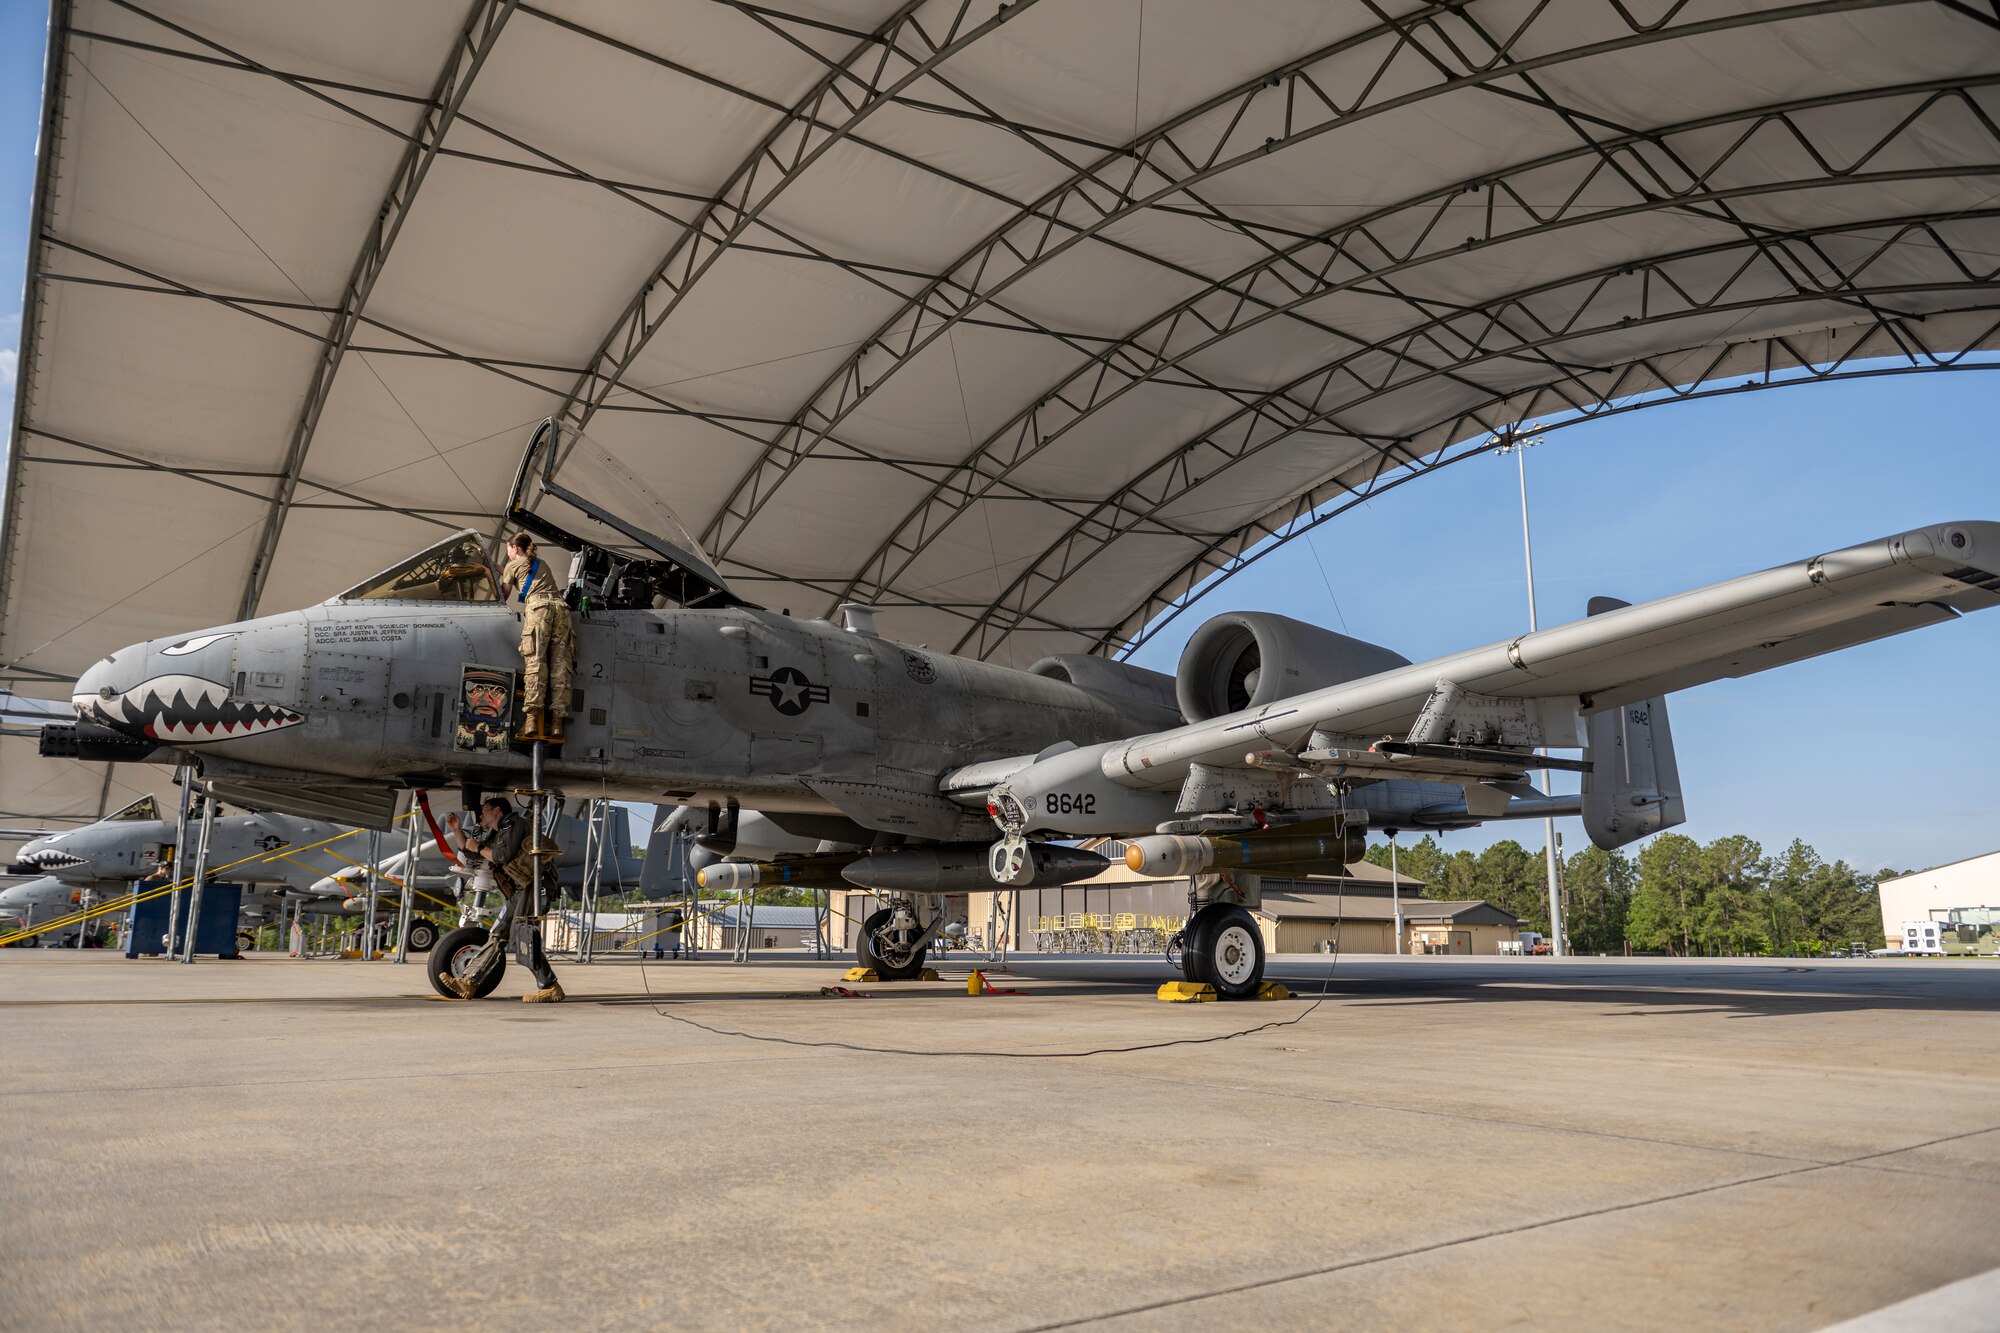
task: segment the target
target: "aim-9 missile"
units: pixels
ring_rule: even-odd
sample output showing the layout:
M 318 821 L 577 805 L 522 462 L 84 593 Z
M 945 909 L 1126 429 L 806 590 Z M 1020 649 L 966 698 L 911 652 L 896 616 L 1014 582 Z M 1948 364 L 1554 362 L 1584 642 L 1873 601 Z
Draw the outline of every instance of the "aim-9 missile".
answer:
M 1168 878 L 1227 869 L 1326 864 L 1342 867 L 1361 858 L 1366 845 L 1363 829 L 1351 826 L 1344 831 L 1318 835 L 1277 832 L 1235 837 L 1204 835 L 1151 835 L 1130 840 L 1125 855 L 1126 866 L 1134 872 Z

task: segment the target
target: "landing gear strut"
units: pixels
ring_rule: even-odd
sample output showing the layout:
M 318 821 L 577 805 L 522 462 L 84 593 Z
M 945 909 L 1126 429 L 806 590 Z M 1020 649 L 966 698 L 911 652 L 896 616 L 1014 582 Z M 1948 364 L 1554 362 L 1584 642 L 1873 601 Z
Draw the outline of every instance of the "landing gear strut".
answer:
M 1187 981 L 1212 985 L 1220 997 L 1245 998 L 1256 995 L 1262 982 L 1265 958 L 1261 933 L 1252 914 L 1236 904 L 1211 903 L 1196 910 L 1181 934 L 1181 966 Z

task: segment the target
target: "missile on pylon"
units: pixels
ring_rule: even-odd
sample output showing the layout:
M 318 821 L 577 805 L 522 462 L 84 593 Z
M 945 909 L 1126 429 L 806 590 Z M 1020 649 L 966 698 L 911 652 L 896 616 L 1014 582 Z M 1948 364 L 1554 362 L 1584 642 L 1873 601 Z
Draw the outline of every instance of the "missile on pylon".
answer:
M 701 868 L 696 872 L 696 882 L 701 889 L 712 892 L 738 892 L 758 887 L 779 886 L 812 889 L 846 887 L 840 871 L 854 859 L 851 855 L 808 857 L 776 862 L 724 861 Z
M 987 844 L 970 843 L 892 850 L 864 856 L 848 865 L 843 874 L 849 883 L 875 891 L 921 893 L 988 891 L 1001 887 L 993 875 L 991 850 Z M 1006 883 L 1007 888 L 1044 887 L 1071 883 L 1101 873 L 1110 863 L 1104 855 L 1082 848 L 1049 843 L 1026 843 L 1025 850 L 1027 873 Z
M 1125 855 L 1126 866 L 1134 872 L 1168 878 L 1229 869 L 1286 866 L 1328 865 L 1339 869 L 1362 858 L 1366 847 L 1363 828 L 1351 825 L 1345 829 L 1319 835 L 1275 831 L 1238 837 L 1203 835 L 1150 835 L 1130 840 Z

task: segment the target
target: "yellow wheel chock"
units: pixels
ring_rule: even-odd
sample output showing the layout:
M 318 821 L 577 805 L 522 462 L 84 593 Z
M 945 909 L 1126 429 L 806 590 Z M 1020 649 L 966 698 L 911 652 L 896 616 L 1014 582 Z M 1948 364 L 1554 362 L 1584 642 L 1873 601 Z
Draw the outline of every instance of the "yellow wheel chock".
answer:
M 1156 994 L 1160 1001 L 1179 1003 L 1216 1001 L 1220 998 L 1212 984 L 1184 981 L 1175 981 L 1161 985 Z M 1292 993 L 1281 982 L 1262 982 L 1253 998 L 1257 1000 L 1287 1000 Z

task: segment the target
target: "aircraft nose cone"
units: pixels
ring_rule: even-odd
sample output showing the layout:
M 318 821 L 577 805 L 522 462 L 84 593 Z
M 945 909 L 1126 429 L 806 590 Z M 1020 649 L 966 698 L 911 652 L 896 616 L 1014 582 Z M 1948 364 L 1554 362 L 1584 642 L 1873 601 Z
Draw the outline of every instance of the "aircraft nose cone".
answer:
M 304 715 L 279 705 L 241 700 L 232 693 L 234 644 L 247 629 L 213 630 L 173 640 L 161 640 L 120 650 L 81 674 L 72 698 L 79 716 L 137 738 L 172 744 L 192 745 L 247 738 L 303 723 Z
M 142 649 L 126 648 L 103 659 L 84 671 L 73 688 L 72 705 L 79 717 L 118 726 L 118 722 L 105 715 L 102 705 L 117 698 L 123 691 L 115 682 L 124 673 L 120 659 L 127 660 Z

